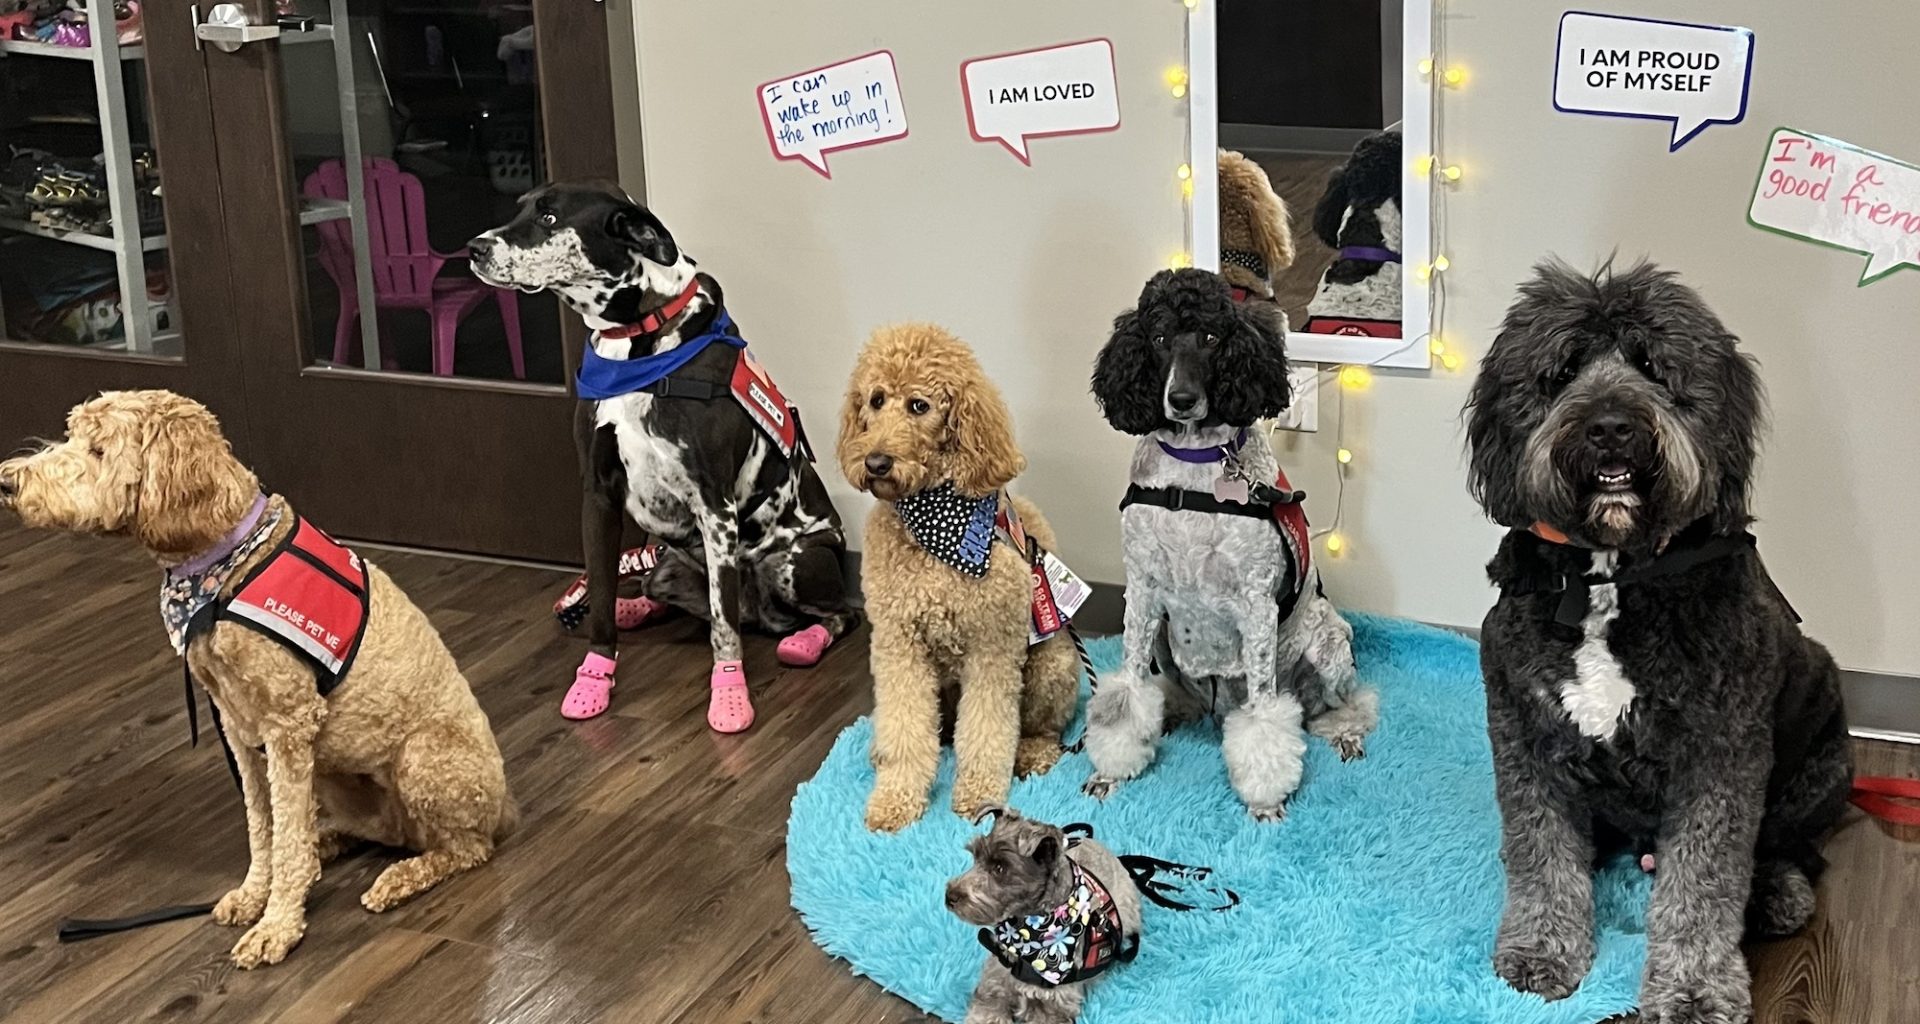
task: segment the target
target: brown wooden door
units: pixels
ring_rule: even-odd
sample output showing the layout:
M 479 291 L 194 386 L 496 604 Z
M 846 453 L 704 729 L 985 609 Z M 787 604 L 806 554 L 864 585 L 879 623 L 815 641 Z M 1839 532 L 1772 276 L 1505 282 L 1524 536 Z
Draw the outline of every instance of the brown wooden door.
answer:
M 551 296 L 495 292 L 474 279 L 463 260 L 466 238 L 507 219 L 519 194 L 542 180 L 616 176 L 604 8 L 591 0 L 449 0 L 425 6 L 400 0 L 293 0 L 296 12 L 316 16 L 315 29 L 224 52 L 210 45 L 203 51 L 219 157 L 234 302 L 231 315 L 253 414 L 252 459 L 264 480 L 337 535 L 441 549 L 569 562 L 578 562 L 579 490 L 567 381 L 585 335 Z M 274 21 L 271 2 L 248 0 L 256 25 Z
M 0 246 L 0 451 L 9 451 L 26 436 L 58 436 L 67 408 L 101 390 L 161 387 L 192 395 L 216 409 L 242 456 L 251 454 L 250 410 L 231 312 L 229 266 L 209 85 L 184 4 L 170 17 L 173 0 L 149 4 L 141 40 L 120 46 L 117 32 L 84 48 L 0 42 Z M 57 181 L 62 173 L 89 180 L 82 188 L 94 198 L 60 206 L 28 196 L 41 178 Z M 121 299 L 129 284 L 144 297 L 131 305 Z M 131 167 L 140 153 L 157 154 L 137 173 Z

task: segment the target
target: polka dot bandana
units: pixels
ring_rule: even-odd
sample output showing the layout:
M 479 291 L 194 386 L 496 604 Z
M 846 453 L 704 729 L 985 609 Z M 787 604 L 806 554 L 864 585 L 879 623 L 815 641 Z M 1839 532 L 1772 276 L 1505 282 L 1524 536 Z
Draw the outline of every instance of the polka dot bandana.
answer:
M 908 532 L 922 548 L 944 563 L 974 578 L 985 577 L 993 542 L 995 516 L 998 509 L 998 492 L 977 499 L 958 494 L 950 481 L 905 497 L 893 503 L 895 511 Z

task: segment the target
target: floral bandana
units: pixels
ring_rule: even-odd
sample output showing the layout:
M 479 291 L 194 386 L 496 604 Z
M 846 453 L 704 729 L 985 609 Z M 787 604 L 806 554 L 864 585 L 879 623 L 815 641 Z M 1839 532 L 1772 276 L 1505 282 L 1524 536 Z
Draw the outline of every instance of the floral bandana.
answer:
M 987 574 L 999 504 L 998 491 L 979 498 L 967 497 L 956 492 L 949 480 L 939 486 L 922 490 L 893 502 L 896 513 L 908 532 L 921 547 L 940 561 L 971 577 L 982 578 Z
M 282 517 L 285 506 L 265 503 L 263 498 L 258 505 L 265 505 L 264 514 L 258 509 L 248 518 L 259 523 L 253 530 L 237 540 L 232 534 L 223 543 L 233 544 L 229 552 L 208 564 L 200 564 L 204 559 L 198 558 L 164 573 L 160 593 L 160 611 L 168 637 L 177 654 L 184 656 L 191 626 L 197 616 L 217 599 L 238 566 L 254 553 L 272 536 Z
M 979 933 L 979 941 L 1022 982 L 1047 987 L 1087 981 L 1116 962 L 1131 962 L 1138 950 L 1138 940 L 1125 938 L 1120 914 L 1107 888 L 1080 864 L 1068 858 L 1074 880 L 1065 903 L 1046 913 L 1009 919 Z

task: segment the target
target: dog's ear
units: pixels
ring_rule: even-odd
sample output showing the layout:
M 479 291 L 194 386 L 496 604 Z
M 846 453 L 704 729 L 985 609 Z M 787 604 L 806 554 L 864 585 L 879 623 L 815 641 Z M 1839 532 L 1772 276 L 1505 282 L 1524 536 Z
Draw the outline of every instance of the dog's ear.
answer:
M 861 411 L 868 399 L 864 383 L 867 358 L 863 352 L 850 376 L 840 411 L 836 455 L 841 470 L 848 483 L 858 488 L 863 472 L 863 462 L 868 453 L 860 442 L 863 435 Z
M 1127 434 L 1144 435 L 1158 429 L 1164 422 L 1161 393 L 1164 385 L 1160 363 L 1154 354 L 1137 310 L 1128 310 L 1116 318 L 1110 338 L 1098 354 L 1091 383 L 1091 390 L 1104 416 L 1113 428 Z
M 162 554 L 191 554 L 209 546 L 230 525 L 220 517 L 240 493 L 250 498 L 258 485 L 234 457 L 211 412 L 199 404 L 166 392 L 146 392 L 140 400 L 139 448 L 143 466 L 131 533 L 147 549 Z
M 1349 168 L 1345 163 L 1331 171 L 1326 188 L 1315 210 L 1313 221 L 1315 233 L 1328 247 L 1339 248 L 1338 236 L 1350 201 L 1348 183 Z
M 1246 426 L 1286 410 L 1292 399 L 1285 346 L 1286 323 L 1284 313 L 1273 303 L 1257 300 L 1234 305 L 1233 319 L 1225 325 L 1227 333 L 1212 349 L 1213 368 L 1210 377 L 1210 408 L 1226 425 Z
M 1054 834 L 1049 833 L 1042 836 L 1036 844 L 1031 856 L 1036 863 L 1043 866 L 1051 866 L 1059 856 L 1059 840 Z
M 1754 358 L 1733 348 L 1733 340 L 1729 333 L 1726 354 L 1727 366 L 1723 392 L 1722 437 L 1714 449 L 1718 478 L 1712 524 L 1715 533 L 1729 534 L 1743 530 L 1752 523 L 1749 504 L 1757 438 L 1767 417 L 1765 391 Z
M 1011 416 L 997 388 L 979 370 L 965 376 L 952 396 L 947 425 L 949 432 L 948 445 L 951 451 L 950 474 L 956 490 L 965 495 L 982 496 L 1003 486 L 1024 470 L 1026 462 L 1015 441 Z
M 676 244 L 662 223 L 644 208 L 632 203 L 615 200 L 615 204 L 606 221 L 605 228 L 607 234 L 652 263 L 662 266 L 672 266 L 678 262 L 680 254 Z

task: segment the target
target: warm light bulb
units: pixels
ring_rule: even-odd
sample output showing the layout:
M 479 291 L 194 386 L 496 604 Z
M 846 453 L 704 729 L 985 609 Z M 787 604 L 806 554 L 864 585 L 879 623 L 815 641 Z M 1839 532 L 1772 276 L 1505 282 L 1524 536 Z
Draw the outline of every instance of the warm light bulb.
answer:
M 1429 75 L 1433 72 L 1434 66 L 1434 62 L 1431 57 L 1424 57 L 1418 62 L 1417 67 L 1420 75 L 1424 77 Z
M 1184 163 L 1178 166 L 1176 173 L 1177 178 L 1183 181 L 1189 180 L 1192 175 L 1192 167 L 1188 164 Z
M 1430 155 L 1423 155 L 1416 158 L 1413 164 L 1414 172 L 1416 176 L 1424 178 L 1430 176 L 1434 163 L 1434 158 Z
M 1457 165 L 1449 165 L 1442 169 L 1441 173 L 1444 178 L 1449 181 L 1458 181 L 1462 175 L 1462 169 Z
M 1429 346 L 1430 352 L 1436 355 L 1443 355 L 1446 351 L 1446 345 L 1442 339 L 1435 337 L 1430 342 Z
M 1172 94 L 1176 98 L 1183 97 L 1186 93 L 1189 80 L 1187 69 L 1183 67 L 1175 67 L 1169 69 L 1166 74 L 1166 80 Z
M 1171 269 L 1179 269 L 1191 267 L 1194 263 L 1191 254 L 1183 251 L 1175 253 L 1169 261 L 1169 265 Z
M 1348 449 L 1343 447 L 1337 450 L 1336 457 L 1338 462 L 1343 465 L 1350 464 L 1353 459 L 1353 453 Z
M 1449 371 L 1457 371 L 1462 365 L 1463 361 L 1460 356 L 1449 351 L 1441 356 L 1442 365 Z
M 1198 0 L 1183 0 L 1183 4 L 1187 9 L 1192 10 L 1196 8 L 1198 4 Z
M 1190 199 L 1194 193 L 1194 182 L 1190 179 L 1181 181 L 1181 189 L 1183 196 Z
M 1432 268 L 1433 272 L 1438 273 L 1446 271 L 1450 267 L 1450 262 L 1444 254 L 1440 254 L 1435 257 L 1432 263 Z
M 1432 264 L 1422 263 L 1415 270 L 1415 275 L 1417 280 L 1422 283 L 1426 283 L 1430 280 L 1433 270 Z
M 1337 533 L 1331 533 L 1326 536 L 1325 541 L 1326 550 L 1331 554 L 1338 554 L 1344 549 L 1344 542 L 1342 536 Z
M 1467 76 L 1464 68 L 1459 66 L 1449 66 L 1443 73 L 1443 81 L 1450 86 L 1458 86 L 1462 84 Z
M 1344 366 L 1340 371 L 1338 376 L 1342 385 L 1350 389 L 1358 390 L 1367 387 L 1371 380 L 1371 372 L 1364 366 L 1355 364 Z

